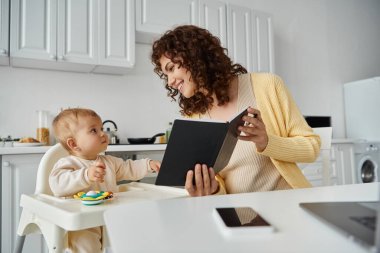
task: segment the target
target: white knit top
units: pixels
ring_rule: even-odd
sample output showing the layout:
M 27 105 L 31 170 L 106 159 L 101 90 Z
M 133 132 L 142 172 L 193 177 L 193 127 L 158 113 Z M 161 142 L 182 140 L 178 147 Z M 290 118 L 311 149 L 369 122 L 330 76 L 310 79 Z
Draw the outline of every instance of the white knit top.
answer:
M 269 157 L 257 153 L 255 143 L 251 142 L 238 140 L 237 144 L 231 158 L 229 163 L 219 174 L 223 179 L 225 183 L 227 193 L 238 193 L 287 189 L 291 188 L 285 180 L 280 174 Z M 256 108 L 256 100 L 253 91 L 250 75 L 248 74 L 238 75 L 238 89 L 237 112 L 238 112 L 249 106 Z M 207 115 L 199 115 L 203 118 L 207 118 Z

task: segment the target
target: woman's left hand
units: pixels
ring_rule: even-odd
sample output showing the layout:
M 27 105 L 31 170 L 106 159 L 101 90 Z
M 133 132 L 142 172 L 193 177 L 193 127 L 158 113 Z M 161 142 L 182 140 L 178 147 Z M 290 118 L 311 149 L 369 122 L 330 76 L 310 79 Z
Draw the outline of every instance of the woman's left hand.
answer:
M 241 140 L 254 142 L 256 145 L 257 150 L 260 152 L 264 151 L 268 143 L 268 136 L 266 130 L 265 124 L 262 120 L 261 115 L 259 110 L 249 107 L 248 110 L 249 115 L 244 116 L 243 119 L 246 122 L 244 126 L 241 126 L 237 129 L 239 130 L 245 134 L 245 136 L 241 136 L 237 137 Z
M 189 170 L 186 177 L 185 188 L 188 192 L 190 196 L 204 196 L 214 194 L 218 189 L 218 183 L 215 178 L 215 174 L 213 169 L 209 168 L 205 165 L 196 164 L 194 170 Z M 195 180 L 195 186 L 193 183 Z

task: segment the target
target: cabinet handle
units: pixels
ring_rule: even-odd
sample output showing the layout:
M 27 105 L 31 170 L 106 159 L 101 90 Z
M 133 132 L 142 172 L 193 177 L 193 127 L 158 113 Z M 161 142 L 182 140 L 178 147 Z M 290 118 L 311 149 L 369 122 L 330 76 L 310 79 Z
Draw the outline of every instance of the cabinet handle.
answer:
M 6 49 L 0 49 L 0 54 L 6 54 L 7 50 L 6 52 Z
M 3 163 L 4 168 L 5 167 L 9 167 L 10 166 L 10 162 L 6 161 L 4 162 Z

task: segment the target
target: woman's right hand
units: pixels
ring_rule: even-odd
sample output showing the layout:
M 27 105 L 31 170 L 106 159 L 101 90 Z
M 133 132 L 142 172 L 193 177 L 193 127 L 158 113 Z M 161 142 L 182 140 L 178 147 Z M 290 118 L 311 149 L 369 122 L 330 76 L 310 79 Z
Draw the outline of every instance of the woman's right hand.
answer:
M 238 136 L 239 141 L 240 140 L 247 141 L 251 141 L 255 143 L 256 147 L 259 152 L 263 152 L 267 146 L 268 144 L 268 136 L 265 125 L 262 119 L 260 111 L 249 106 L 248 111 L 252 116 L 245 115 L 242 119 L 246 122 L 245 126 L 239 126 L 239 130 L 245 134 L 244 136 L 242 135 Z
M 185 188 L 188 192 L 190 196 L 204 196 L 213 194 L 217 192 L 218 188 L 218 183 L 215 178 L 215 174 L 213 169 L 212 168 L 208 168 L 207 165 L 202 164 L 204 165 L 197 164 L 194 169 L 194 172 L 193 170 L 189 170 L 186 177 Z M 195 186 L 193 183 L 194 173 L 195 175 Z

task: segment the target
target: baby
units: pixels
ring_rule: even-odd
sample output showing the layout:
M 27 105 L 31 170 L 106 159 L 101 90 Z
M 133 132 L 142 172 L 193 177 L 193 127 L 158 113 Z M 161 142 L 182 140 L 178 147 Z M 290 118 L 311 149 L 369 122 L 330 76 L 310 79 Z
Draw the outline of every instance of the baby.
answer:
M 49 184 L 54 195 L 60 197 L 72 196 L 81 191 L 86 192 L 92 190 L 118 192 L 117 182 L 123 180 L 138 180 L 144 177 L 148 172 L 159 171 L 160 166 L 160 162 L 148 159 L 134 160 L 126 160 L 108 155 L 100 154 L 107 149 L 108 143 L 108 137 L 103 131 L 101 118 L 94 111 L 87 109 L 78 108 L 74 109 L 67 109 L 58 114 L 53 122 L 53 130 L 56 138 L 71 155 L 60 159 L 55 165 L 49 177 Z M 69 244 L 69 248 L 74 252 L 101 252 L 102 247 L 101 240 L 101 227 L 98 227 L 89 229 L 69 232 L 68 236 Z

